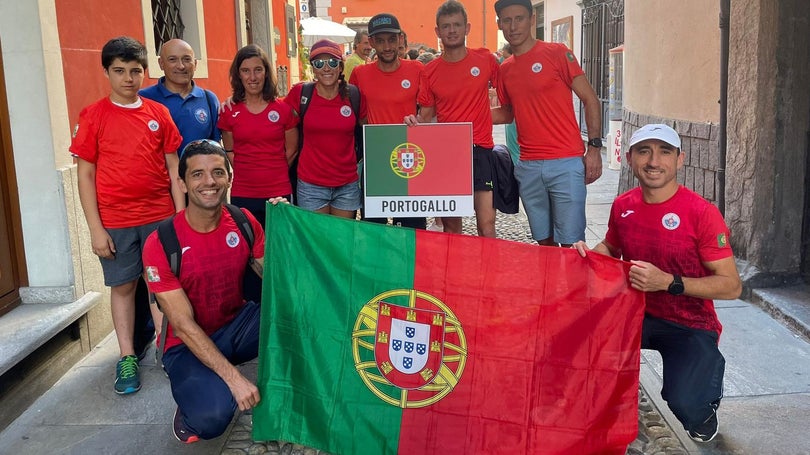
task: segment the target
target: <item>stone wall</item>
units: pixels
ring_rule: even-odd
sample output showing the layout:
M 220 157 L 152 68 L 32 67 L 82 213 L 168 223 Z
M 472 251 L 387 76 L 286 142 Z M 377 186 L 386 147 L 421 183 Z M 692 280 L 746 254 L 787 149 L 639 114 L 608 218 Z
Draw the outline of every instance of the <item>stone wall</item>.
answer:
M 717 171 L 720 167 L 719 150 L 719 125 L 712 123 L 701 123 L 684 120 L 673 120 L 652 115 L 640 114 L 624 108 L 622 127 L 622 151 L 627 152 L 630 137 L 639 127 L 651 123 L 662 123 L 668 125 L 677 131 L 681 137 L 682 145 L 681 149 L 684 154 L 684 165 L 678 173 L 678 181 L 713 203 L 717 204 L 718 195 L 721 190 L 717 181 Z M 638 184 L 625 160 L 623 158 L 619 185 L 619 193 L 626 191 Z

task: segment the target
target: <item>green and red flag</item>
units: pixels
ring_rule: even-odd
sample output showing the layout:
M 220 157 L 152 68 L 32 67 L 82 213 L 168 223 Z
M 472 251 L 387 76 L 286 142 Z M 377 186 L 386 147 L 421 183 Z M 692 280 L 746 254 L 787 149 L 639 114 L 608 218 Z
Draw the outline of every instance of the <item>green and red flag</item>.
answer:
M 456 216 L 469 216 L 474 214 L 473 202 L 472 161 L 472 125 L 468 123 L 446 123 L 442 124 L 426 124 L 410 127 L 403 125 L 364 125 L 364 162 L 365 214 L 369 217 Z
M 267 206 L 267 228 L 258 384 L 262 398 L 253 415 L 253 439 L 291 441 L 337 454 L 563 454 L 622 453 L 636 436 L 640 335 L 644 305 L 643 294 L 628 287 L 626 263 L 594 253 L 582 259 L 574 249 L 552 248 L 495 239 L 410 230 L 322 215 L 285 205 Z

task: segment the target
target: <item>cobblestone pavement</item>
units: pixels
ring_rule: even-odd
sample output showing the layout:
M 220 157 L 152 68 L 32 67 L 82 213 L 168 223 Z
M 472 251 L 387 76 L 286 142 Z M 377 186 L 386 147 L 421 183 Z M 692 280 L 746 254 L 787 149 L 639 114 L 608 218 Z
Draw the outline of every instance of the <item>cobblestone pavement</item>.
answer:
M 688 453 L 664 420 L 642 387 L 639 387 L 639 431 L 637 439 L 628 447 L 627 455 L 684 455 Z M 249 412 L 238 415 L 222 453 L 224 455 L 257 455 L 261 454 L 282 455 L 323 455 L 327 453 L 300 445 L 278 441 L 254 442 L 251 437 L 252 425 L 252 416 Z M 525 214 L 507 215 L 498 213 L 496 223 L 496 231 L 499 238 L 529 243 L 534 243 L 531 238 L 528 223 Z M 463 220 L 463 233 L 473 235 L 476 231 L 474 217 L 468 217 Z

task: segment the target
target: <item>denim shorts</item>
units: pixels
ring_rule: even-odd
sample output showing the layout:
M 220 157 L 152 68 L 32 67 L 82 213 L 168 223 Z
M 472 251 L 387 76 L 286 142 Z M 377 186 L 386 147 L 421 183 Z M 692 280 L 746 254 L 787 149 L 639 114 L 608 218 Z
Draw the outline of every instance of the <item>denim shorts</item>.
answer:
M 297 189 L 297 205 L 307 210 L 314 211 L 330 206 L 339 210 L 350 211 L 354 211 L 359 209 L 361 205 L 361 192 L 358 180 L 338 187 L 326 187 L 305 182 L 299 179 Z
M 144 225 L 126 228 L 107 229 L 116 249 L 113 259 L 99 258 L 101 263 L 105 285 L 112 287 L 128 283 L 137 279 L 143 273 L 142 251 L 147 237 L 156 229 L 159 222 L 155 222 Z
M 585 203 L 587 191 L 584 180 L 584 163 L 581 157 L 544 160 L 518 161 L 515 167 L 515 176 L 518 182 L 520 196 L 527 214 L 533 238 L 537 240 L 543 240 L 553 236 L 555 242 L 563 244 L 572 244 L 585 238 Z

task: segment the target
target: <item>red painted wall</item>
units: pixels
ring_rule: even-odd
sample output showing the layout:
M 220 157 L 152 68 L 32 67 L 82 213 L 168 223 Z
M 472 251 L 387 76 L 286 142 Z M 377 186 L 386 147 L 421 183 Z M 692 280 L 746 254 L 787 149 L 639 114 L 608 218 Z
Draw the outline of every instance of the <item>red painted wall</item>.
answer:
M 369 17 L 382 12 L 390 13 L 396 16 L 407 35 L 410 46 L 419 43 L 438 49 L 437 38 L 435 32 L 435 12 L 445 0 L 394 1 L 388 0 L 333 0 L 328 12 L 334 22 L 342 23 L 344 18 L 355 17 Z M 485 47 L 493 51 L 497 50 L 497 36 L 498 31 L 494 9 L 495 0 L 463 0 L 471 27 L 471 31 L 467 38 L 467 47 Z M 342 7 L 346 7 L 346 13 L 342 13 Z
M 77 122 L 80 110 L 85 106 L 109 94 L 109 84 L 103 72 L 100 59 L 100 49 L 110 38 L 125 35 L 144 41 L 144 31 L 140 0 L 57 0 L 56 4 L 57 22 L 61 47 L 68 111 L 71 126 Z M 234 1 L 206 0 L 203 3 L 209 78 L 194 78 L 200 86 L 213 90 L 221 100 L 231 94 L 228 73 L 229 67 L 237 49 L 235 7 Z M 149 68 L 150 74 L 157 76 L 163 74 L 159 68 Z M 157 79 L 145 79 L 144 87 L 154 84 Z M 154 49 L 147 49 L 152 54 Z

